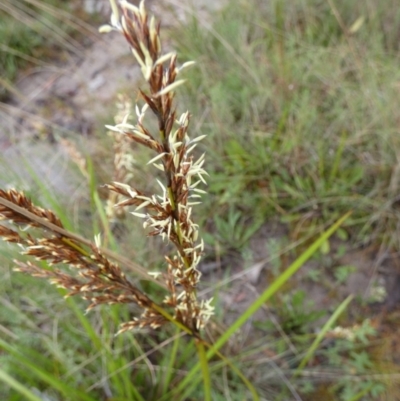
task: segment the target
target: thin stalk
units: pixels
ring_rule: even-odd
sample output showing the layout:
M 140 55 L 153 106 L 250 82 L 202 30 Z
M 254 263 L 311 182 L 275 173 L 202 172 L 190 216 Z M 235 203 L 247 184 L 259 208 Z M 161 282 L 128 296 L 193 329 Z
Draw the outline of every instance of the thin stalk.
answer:
M 373 385 L 373 383 L 370 384 L 370 385 L 360 391 L 356 394 L 350 399 L 347 401 L 358 401 L 367 394 L 372 389 Z
M 0 381 L 1 381 L 11 388 L 12 388 L 24 397 L 24 399 L 31 401 L 42 401 L 42 399 L 33 393 L 26 387 L 9 375 L 4 371 L 0 368 Z
M 91 248 L 95 246 L 92 242 L 76 234 L 57 226 L 45 219 L 40 217 L 9 201 L 3 198 L 0 198 L 0 204 L 24 216 L 46 228 L 60 235 L 64 238 L 79 242 L 80 243 L 86 245 Z M 148 275 L 148 273 L 144 268 L 117 254 L 107 249 L 99 248 L 100 252 L 134 271 L 136 273 L 140 275 L 146 280 L 151 281 L 160 286 L 166 288 L 165 284 Z M 88 253 L 82 250 L 85 257 Z M 80 248 L 75 248 L 79 251 Z
M 151 308 L 157 311 L 158 312 L 169 321 L 172 323 L 177 327 L 191 336 L 196 336 L 197 338 L 197 334 L 193 332 L 190 328 L 186 326 L 182 323 L 174 319 L 172 315 L 170 314 L 163 308 L 157 304 L 153 302 L 151 306 Z
M 95 349 L 100 352 L 104 349 L 104 345 L 101 339 L 96 332 L 92 325 L 88 319 L 82 311 L 76 304 L 75 300 L 72 298 L 67 298 L 66 301 L 67 304 L 74 313 L 80 322 L 83 328 L 90 339 Z
M 167 368 L 162 387 L 162 391 L 161 394 L 166 394 L 168 390 L 168 388 L 172 378 L 173 369 L 175 365 L 177 357 L 178 350 L 180 342 L 180 337 L 179 333 L 181 332 L 177 328 L 171 351 L 168 356 L 167 363 Z
M 303 266 L 305 262 L 313 256 L 313 255 L 321 246 L 340 226 L 351 214 L 350 211 L 343 216 L 325 232 L 302 254 L 267 288 L 250 306 L 224 333 L 207 353 L 207 358 L 208 360 L 217 353 L 217 352 L 233 335 L 247 320 L 275 294 L 287 281 L 290 278 Z M 192 386 L 199 381 L 197 377 L 200 369 L 200 365 L 198 362 L 188 373 L 183 381 L 179 383 L 176 389 L 176 393 L 180 393 L 192 383 Z
M 330 318 L 324 325 L 312 344 L 308 349 L 306 354 L 300 363 L 294 374 L 294 377 L 298 376 L 311 358 L 329 330 L 331 329 L 333 325 L 341 314 L 342 314 L 354 297 L 353 295 L 349 295 L 338 307 Z
M 346 131 L 343 131 L 339 141 L 339 145 L 337 150 L 336 151 L 334 159 L 333 164 L 329 177 L 329 185 L 332 185 L 334 180 L 336 177 L 339 170 L 340 163 L 342 159 L 342 155 L 346 145 L 347 134 Z
M 13 356 L 14 359 L 24 366 L 25 366 L 27 374 L 35 376 L 47 384 L 61 393 L 65 397 L 63 398 L 70 397 L 74 399 L 84 401 L 95 401 L 91 396 L 82 391 L 78 389 L 72 388 L 65 383 L 59 378 L 49 373 L 44 370 L 37 364 L 37 360 L 33 361 L 29 359 L 20 351 L 11 346 L 7 343 L 0 339 L 0 348 L 4 350 L 8 353 Z
M 204 400 L 207 401 L 211 401 L 211 383 L 208 362 L 206 355 L 203 341 L 195 340 L 195 342 L 199 358 L 199 362 L 201 366 L 202 373 L 204 385 Z
M 113 388 L 117 389 L 116 394 L 123 396 L 132 401 L 145 401 L 137 388 L 137 381 L 133 381 L 129 369 L 124 368 L 127 363 L 127 357 L 123 354 L 116 356 L 114 351 L 123 346 L 123 336 L 118 336 L 117 338 L 113 338 L 112 333 L 112 325 L 108 322 L 106 324 L 105 316 L 103 316 L 103 321 L 102 340 L 105 345 L 106 353 L 105 361 L 107 372 L 109 372 L 108 380 L 113 384 Z M 106 312 L 108 321 L 111 319 L 114 321 L 118 320 L 118 311 L 114 309 Z M 114 372 L 118 372 L 118 374 L 114 374 Z
M 254 401 L 259 401 L 260 399 L 255 388 L 248 378 L 246 378 L 240 370 L 236 367 L 234 363 L 218 351 L 216 351 L 216 355 L 223 361 L 223 365 L 229 366 L 232 371 L 239 377 L 248 389 L 252 395 Z M 182 391 L 175 389 L 172 393 L 168 393 L 158 401 L 170 401 L 171 397 L 175 399 L 176 397 L 180 396 L 180 399 L 184 400 L 188 397 L 200 380 L 201 379 L 197 378 L 193 383 L 187 385 Z M 203 343 L 207 348 L 211 349 L 212 345 L 203 340 Z

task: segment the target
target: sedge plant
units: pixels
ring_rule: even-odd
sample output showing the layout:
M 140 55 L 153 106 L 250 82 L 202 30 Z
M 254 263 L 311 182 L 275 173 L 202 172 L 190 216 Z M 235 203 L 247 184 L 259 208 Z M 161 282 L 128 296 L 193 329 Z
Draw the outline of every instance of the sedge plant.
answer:
M 197 187 L 204 181 L 204 154 L 196 159 L 192 154 L 197 144 L 204 136 L 191 139 L 188 135 L 190 114 L 186 111 L 178 118 L 174 104 L 174 89 L 185 81 L 176 79 L 181 69 L 193 63 L 186 63 L 178 68 L 176 55 L 172 52 L 162 56 L 159 27 L 154 18 L 149 19 L 142 1 L 140 8 L 126 2 L 120 2 L 119 8 L 113 1 L 112 26 L 103 26 L 100 31 L 119 30 L 126 38 L 149 86 L 149 93 L 139 90 L 144 103 L 141 108 L 136 104 L 137 121 L 136 125 L 127 124 L 128 114 L 118 125 L 106 127 L 121 136 L 116 145 L 116 164 L 119 170 L 116 177 L 126 178 L 124 172 L 125 164 L 120 162 L 128 141 L 151 149 L 156 155 L 148 162 L 163 172 L 164 182 L 159 181 L 161 194 L 150 194 L 122 182 L 115 181 L 105 186 L 116 196 L 109 196 L 108 208 L 126 209 L 134 207 L 132 214 L 144 220 L 143 226 L 150 229 L 149 236 L 158 236 L 174 245 L 176 253 L 165 258 L 167 267 L 164 273 L 150 272 L 138 269 L 147 279 L 158 282 L 154 277 L 161 276 L 168 293 L 160 306 L 128 279 L 118 264 L 111 260 L 114 255 L 101 249 L 99 236 L 94 243 L 66 231 L 55 212 L 35 206 L 22 192 L 11 189 L 0 193 L 2 218 L 19 227 L 26 226 L 42 229 L 37 237 L 27 232 L 17 231 L 5 226 L 1 226 L 1 236 L 6 241 L 20 244 L 24 249 L 23 253 L 39 260 L 44 260 L 51 266 L 62 264 L 71 266 L 75 269 L 67 272 L 56 268 L 44 269 L 31 262 L 18 262 L 18 271 L 45 278 L 68 292 L 67 296 L 78 295 L 91 302 L 88 310 L 100 304 L 133 303 L 143 311 L 138 317 L 121 325 L 121 332 L 138 327 L 158 328 L 169 321 L 174 322 L 190 334 L 199 333 L 212 314 L 211 300 L 199 301 L 196 294 L 196 288 L 200 278 L 198 267 L 203 249 L 203 243 L 198 234 L 198 226 L 192 221 L 192 207 L 198 203 L 198 199 L 204 191 Z M 144 123 L 146 112 L 151 112 L 158 122 L 158 134 L 151 133 Z
M 159 237 L 170 245 L 168 254 L 164 255 L 165 269 L 160 272 L 142 267 L 123 256 L 102 246 L 100 235 L 93 241 L 69 231 L 54 211 L 37 206 L 22 192 L 15 189 L 0 190 L 0 215 L 5 224 L 0 226 L 0 235 L 4 241 L 19 245 L 24 258 L 15 261 L 16 270 L 34 277 L 43 278 L 65 291 L 66 297 L 78 296 L 89 302 L 88 311 L 100 305 L 132 305 L 137 312 L 136 316 L 121 323 L 118 334 L 132 330 L 159 329 L 170 323 L 193 340 L 198 353 L 198 364 L 194 365 L 183 380 L 170 393 L 166 387 L 163 399 L 187 399 L 198 381 L 198 371 L 202 370 L 204 400 L 212 400 L 212 386 L 209 368 L 209 359 L 215 355 L 244 382 L 254 400 L 260 399 L 253 385 L 232 362 L 223 356 L 219 350 L 245 322 L 275 294 L 281 287 L 318 249 L 348 216 L 343 217 L 328 230 L 261 294 L 251 306 L 212 345 L 204 339 L 203 330 L 213 314 L 212 299 L 198 299 L 198 287 L 201 275 L 198 268 L 204 249 L 198 226 L 193 218 L 193 209 L 205 191 L 200 187 L 206 183 L 204 166 L 205 155 L 197 155 L 196 145 L 206 136 L 191 137 L 189 132 L 190 112 L 178 115 L 175 104 L 175 90 L 186 81 L 180 78 L 181 71 L 194 63 L 188 62 L 178 65 L 176 53 L 162 53 L 159 24 L 154 17 L 149 18 L 143 0 L 138 7 L 127 2 L 111 0 L 112 11 L 111 23 L 100 28 L 101 33 L 116 31 L 124 36 L 147 84 L 147 90 L 139 89 L 140 99 L 135 106 L 136 116 L 132 123 L 130 115 L 131 101 L 121 97 L 120 108 L 114 124 L 107 126 L 114 138 L 114 180 L 104 186 L 110 191 L 104 216 L 110 220 L 131 214 L 143 221 L 143 226 L 149 236 Z M 148 149 L 153 155 L 147 164 L 155 169 L 155 176 L 160 188 L 158 193 L 150 193 L 145 189 L 130 185 L 132 172 L 130 150 L 132 145 Z M 155 299 L 125 273 L 133 270 L 142 279 L 150 281 L 164 290 L 163 300 Z M 0 378 L 21 393 L 28 394 L 27 390 L 6 373 L 0 370 Z M 0 346 L 22 360 L 25 359 L 2 342 Z M 176 354 L 178 342 L 175 341 L 172 353 Z M 142 400 L 142 396 L 136 392 L 132 397 Z M 88 328 L 87 332 L 96 337 L 94 331 Z M 56 385 L 64 392 L 62 382 Z M 56 383 L 49 378 L 48 383 Z
M 197 287 L 201 275 L 197 267 L 200 261 L 204 245 L 198 234 L 198 225 L 192 220 L 192 207 L 199 203 L 199 198 L 204 191 L 197 187 L 205 181 L 204 154 L 196 158 L 193 154 L 197 144 L 204 136 L 190 138 L 188 134 L 190 115 L 188 111 L 178 117 L 174 103 L 175 89 L 185 81 L 177 78 L 181 70 L 194 63 L 188 62 L 178 67 L 175 53 L 162 54 L 160 37 L 160 24 L 148 16 L 143 2 L 137 7 L 127 2 L 111 1 L 112 11 L 111 24 L 100 28 L 100 32 L 115 30 L 121 33 L 127 41 L 148 85 L 148 91 L 139 91 L 144 104 L 135 106 L 137 117 L 136 124 L 128 124 L 128 113 L 115 125 L 106 127 L 115 133 L 115 178 L 120 179 L 106 185 L 110 193 L 107 206 L 107 216 L 113 216 L 115 210 L 133 209 L 130 213 L 142 219 L 144 228 L 149 228 L 149 236 L 158 236 L 175 247 L 175 254 L 165 256 L 166 268 L 164 272 L 150 272 L 112 252 L 101 248 L 100 236 L 93 242 L 67 231 L 58 216 L 50 210 L 36 206 L 23 192 L 13 189 L 0 191 L 0 212 L 3 220 L 12 223 L 0 227 L 0 236 L 7 242 L 19 244 L 23 249 L 22 253 L 39 261 L 47 262 L 46 266 L 30 261 L 16 261 L 16 270 L 37 277 L 44 278 L 66 291 L 66 297 L 78 295 L 89 302 L 88 311 L 101 304 L 134 304 L 141 312 L 131 320 L 121 324 L 119 333 L 137 328 L 157 329 L 170 321 L 198 340 L 203 329 L 213 312 L 210 300 L 198 300 Z M 162 171 L 164 181 L 158 180 L 161 192 L 155 195 L 133 187 L 122 181 L 128 177 L 126 150 L 132 143 L 148 148 L 156 155 L 147 163 Z M 123 271 L 122 266 L 132 268 L 144 278 L 158 284 L 166 289 L 166 294 L 162 302 L 157 302 L 130 280 Z M 150 113 L 156 118 L 158 132 L 153 132 L 146 126 L 145 117 Z M 205 355 L 202 343 L 198 341 L 199 352 Z M 203 363 L 205 379 L 208 383 L 206 365 Z

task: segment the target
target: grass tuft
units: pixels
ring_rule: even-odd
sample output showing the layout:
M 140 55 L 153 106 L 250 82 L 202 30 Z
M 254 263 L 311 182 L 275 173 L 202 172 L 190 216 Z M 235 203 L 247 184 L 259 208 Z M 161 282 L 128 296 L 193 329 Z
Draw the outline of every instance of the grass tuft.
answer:
M 128 86 L 118 98 L 116 115 L 103 146 L 110 157 L 86 158 L 71 138 L 58 140 L 83 175 L 82 191 L 87 190 L 87 210 L 72 218 L 65 207 L 66 199 L 58 199 L 41 176 L 26 168 L 37 190 L 0 190 L 1 237 L 7 242 L 1 246 L 2 276 L 0 300 L 0 399 L 92 400 L 104 399 L 154 401 L 275 399 L 315 400 L 381 400 L 385 393 L 396 392 L 396 363 L 388 358 L 393 354 L 394 334 L 365 311 L 357 298 L 348 295 L 337 305 L 328 304 L 323 312 L 312 307 L 301 280 L 319 282 L 324 292 L 337 293 L 355 271 L 351 263 L 335 264 L 355 243 L 370 244 L 398 252 L 398 203 L 399 149 L 397 108 L 400 17 L 395 1 L 304 0 L 295 4 L 278 0 L 234 0 L 211 17 L 199 18 L 194 15 L 181 27 L 176 19 L 172 32 L 181 56 L 161 51 L 160 26 L 147 12 L 143 4 L 111 1 L 111 24 L 100 27 L 102 32 L 116 31 L 124 35 L 143 76 L 143 85 L 134 92 Z M 92 32 L 82 21 L 55 7 L 54 1 L 22 0 L 0 4 L 0 35 L 5 38 L 1 66 L 5 86 L 11 89 L 17 70 L 32 63 L 44 64 L 50 52 L 79 52 L 82 38 L 73 31 Z M 225 283 L 240 278 L 246 289 L 235 294 L 221 282 L 200 281 L 200 258 L 212 248 L 226 260 L 239 255 L 257 271 L 252 280 L 228 265 Z M 263 261 L 253 260 L 251 239 L 265 239 L 270 255 Z M 271 219 L 288 228 L 267 238 L 259 230 Z M 296 283 L 292 277 L 312 258 L 312 266 Z M 62 288 L 39 283 L 30 275 L 45 278 Z M 335 233 L 342 243 L 338 250 L 329 238 Z M 29 275 L 17 275 L 12 271 L 15 266 Z M 207 175 L 204 170 L 202 153 L 207 155 Z M 213 303 L 202 298 L 213 291 Z M 175 93 L 185 99 L 176 106 Z M 110 183 L 99 189 L 105 175 Z M 207 181 L 207 195 L 199 188 Z M 19 243 L 23 256 L 12 247 Z M 202 243 L 199 226 L 205 226 Z M 3 184 L 11 181 L 4 171 Z M 10 15 L 20 24 L 9 24 Z

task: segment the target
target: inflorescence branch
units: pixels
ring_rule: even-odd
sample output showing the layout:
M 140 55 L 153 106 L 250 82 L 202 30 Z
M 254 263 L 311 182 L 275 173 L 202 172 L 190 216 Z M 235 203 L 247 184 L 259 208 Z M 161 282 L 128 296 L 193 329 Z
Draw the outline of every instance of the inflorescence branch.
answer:
M 178 253 L 174 257 L 166 257 L 168 267 L 166 276 L 170 293 L 163 302 L 175 309 L 175 318 L 194 330 L 202 328 L 212 313 L 210 301 L 199 303 L 196 294 L 196 289 L 200 276 L 198 266 L 204 247 L 203 241 L 198 239 L 198 226 L 192 221 L 192 207 L 197 204 L 204 191 L 198 188 L 199 184 L 205 183 L 204 154 L 196 159 L 193 154 L 197 144 L 204 136 L 190 138 L 188 134 L 190 115 L 187 111 L 178 118 L 174 104 L 175 89 L 186 81 L 177 78 L 182 69 L 195 63 L 189 61 L 178 67 L 176 53 L 162 54 L 160 35 L 160 24 L 155 22 L 154 17 L 149 18 L 144 7 L 144 1 L 137 7 L 125 1 L 120 1 L 118 6 L 114 1 L 111 23 L 100 28 L 103 33 L 115 30 L 122 33 L 127 41 L 148 85 L 148 92 L 139 90 L 145 105 L 136 105 L 137 122 L 133 125 L 128 123 L 129 114 L 121 123 L 106 128 L 128 137 L 133 141 L 155 151 L 155 156 L 147 163 L 164 172 L 165 183 L 158 181 L 162 191 L 160 195 L 147 194 L 124 183 L 114 182 L 106 187 L 125 197 L 116 207 L 135 206 L 134 215 L 144 220 L 144 227 L 150 227 L 152 236 L 158 235 L 174 244 Z M 146 113 L 150 110 L 158 124 L 158 133 L 152 133 L 144 124 Z
M 128 211 L 143 220 L 143 226 L 150 229 L 149 236 L 158 236 L 174 245 L 176 254 L 165 256 L 166 267 L 165 272 L 148 272 L 149 278 L 162 274 L 168 291 L 161 305 L 157 304 L 125 276 L 119 264 L 110 260 L 97 241 L 93 244 L 86 240 L 80 241 L 78 236 L 66 235 L 60 219 L 53 212 L 36 206 L 21 192 L 14 190 L 0 191 L 0 218 L 10 223 L 0 226 L 0 235 L 5 241 L 19 244 L 23 249 L 22 253 L 41 261 L 47 261 L 49 268 L 43 268 L 31 262 L 16 261 L 17 270 L 37 277 L 46 278 L 52 283 L 67 290 L 67 296 L 78 295 L 90 302 L 88 310 L 100 304 L 130 303 L 140 308 L 143 312 L 131 321 L 122 324 L 120 332 L 139 327 L 157 328 L 173 319 L 188 332 L 194 334 L 204 327 L 213 312 L 211 300 L 199 301 L 197 297 L 197 287 L 201 274 L 198 267 L 204 248 L 198 229 L 192 218 L 192 207 L 199 203 L 199 199 L 205 191 L 198 188 L 200 184 L 205 183 L 204 154 L 196 158 L 193 151 L 205 135 L 190 139 L 188 134 L 190 115 L 187 111 L 178 117 L 174 104 L 175 89 L 185 82 L 177 77 L 182 69 L 194 63 L 189 61 L 178 67 L 176 53 L 162 54 L 160 35 L 160 24 L 155 22 L 154 16 L 149 19 L 144 6 L 144 1 L 137 7 L 125 1 L 110 0 L 112 5 L 111 24 L 100 28 L 100 32 L 118 31 L 125 37 L 148 85 L 148 91 L 139 90 L 144 105 L 136 105 L 136 124 L 128 124 L 129 114 L 122 116 L 121 111 L 130 109 L 130 101 L 123 99 L 115 126 L 107 126 L 115 138 L 114 181 L 106 186 L 114 196 L 108 197 L 107 214 L 111 219 L 114 215 L 113 210 Z M 164 182 L 157 180 L 160 187 L 160 194 L 149 194 L 125 183 L 131 175 L 131 156 L 128 148 L 132 142 L 151 149 L 156 155 L 147 163 L 163 172 Z M 151 113 L 158 126 L 157 132 L 151 132 L 144 123 L 147 111 Z M 35 228 L 32 235 L 27 230 L 30 226 Z M 10 229 L 10 224 L 18 229 Z

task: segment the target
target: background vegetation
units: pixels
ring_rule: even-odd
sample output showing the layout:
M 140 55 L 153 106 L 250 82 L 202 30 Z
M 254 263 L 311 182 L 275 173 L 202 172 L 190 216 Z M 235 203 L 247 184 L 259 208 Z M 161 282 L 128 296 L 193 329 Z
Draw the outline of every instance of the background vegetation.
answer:
M 398 100 L 400 88 L 400 12 L 396 1 L 303 0 L 298 2 L 234 0 L 208 20 L 194 16 L 168 32 L 181 60 L 197 60 L 197 66 L 186 73 L 188 84 L 180 90 L 185 107 L 193 113 L 192 129 L 209 135 L 202 145 L 207 153 L 208 191 L 198 217 L 205 231 L 209 261 L 220 260 L 223 267 L 238 259 L 245 268 L 251 258 L 251 239 L 259 238 L 275 248 L 275 259 L 260 275 L 275 279 L 312 239 L 350 209 L 354 212 L 337 234 L 341 247 L 327 242 L 313 257 L 320 269 L 309 278 L 320 282 L 333 281 L 339 288 L 355 270 L 350 266 L 337 266 L 336 259 L 353 249 L 371 247 L 396 256 L 398 252 L 400 148 Z M 192 346 L 172 332 L 126 334 L 114 338 L 119 321 L 130 312 L 120 307 L 102 309 L 83 315 L 84 306 L 70 299 L 67 305 L 54 288 L 30 278 L 12 272 L 12 249 L 2 245 L 0 292 L 0 354 L 1 378 L 11 377 L 42 400 L 132 400 L 137 399 L 158 400 L 176 386 L 194 363 Z M 340 310 L 337 297 L 323 310 L 314 307 L 304 288 L 288 285 L 268 304 L 268 314 L 255 318 L 224 350 L 268 400 L 395 400 L 399 389 L 395 377 L 399 370 L 392 357 L 396 310 L 384 318 L 389 322 L 383 328 L 363 300 L 353 301 L 357 306 Z M 76 50 L 84 35 L 75 32 L 78 19 L 48 13 L 41 6 L 54 3 L 21 1 L 0 6 L 0 36 L 2 45 L 1 80 L 7 89 L 20 68 L 28 68 L 32 58 L 42 61 L 50 48 L 58 47 L 67 54 Z M 88 165 L 87 176 L 81 179 L 88 189 L 77 218 L 42 180 L 34 178 L 28 194 L 60 213 L 67 228 L 85 227 L 89 236 L 107 228 L 102 220 L 98 185 L 106 179 Z M 114 247 L 129 252 L 135 243 L 135 260 L 145 265 L 163 263 L 154 252 L 155 245 L 144 241 L 133 221 L 127 221 Z M 213 400 L 243 400 L 247 396 L 237 378 L 216 359 L 213 363 Z M 221 283 L 233 270 L 226 268 L 220 273 L 221 287 L 211 286 L 216 296 L 217 315 L 207 334 L 216 339 L 226 326 L 223 296 L 232 287 Z M 305 366 L 298 369 L 317 337 L 318 330 L 338 309 L 343 312 L 325 334 Z M 0 399 L 24 400 L 20 388 L 10 384 L 0 388 Z M 272 222 L 285 229 L 274 242 L 259 229 Z M 57 44 L 45 33 L 50 23 L 62 16 Z M 201 389 L 195 389 L 190 399 L 183 391 L 176 400 L 202 399 Z M 336 268 L 333 276 L 326 273 L 326 266 Z M 25 177 L 11 177 L 14 183 L 23 182 Z M 10 180 L 4 167 L 2 180 Z M 101 127 L 95 137 L 105 137 Z M 101 138 L 98 146 L 109 146 Z

